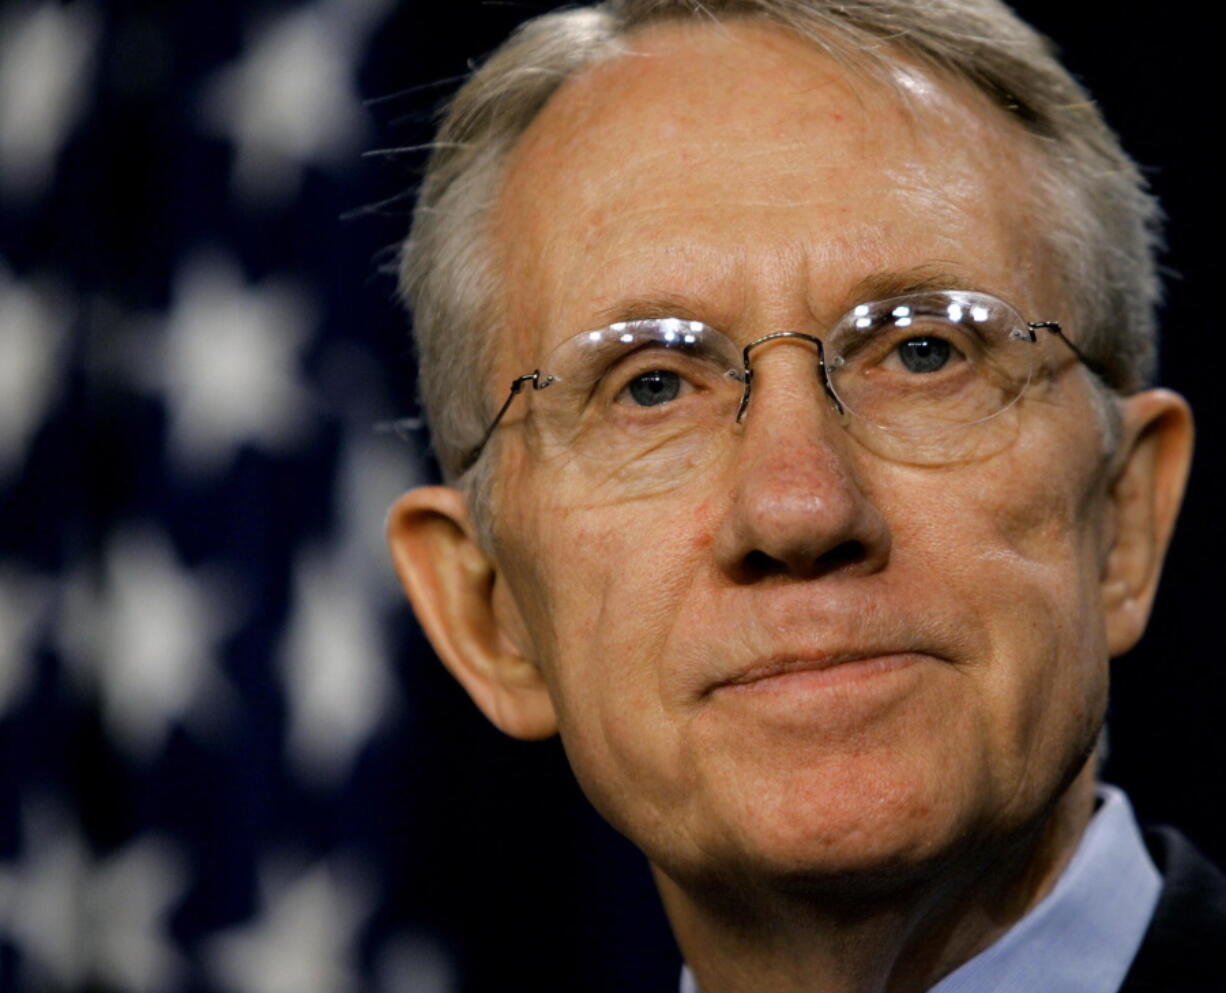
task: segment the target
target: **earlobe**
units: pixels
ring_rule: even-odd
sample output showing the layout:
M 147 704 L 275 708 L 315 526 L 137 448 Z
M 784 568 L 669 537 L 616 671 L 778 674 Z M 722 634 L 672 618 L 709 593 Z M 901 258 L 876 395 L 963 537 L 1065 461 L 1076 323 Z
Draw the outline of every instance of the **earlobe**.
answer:
M 1184 398 L 1168 390 L 1154 389 L 1130 396 L 1122 402 L 1123 426 L 1110 495 L 1113 525 L 1101 583 L 1109 653 L 1113 658 L 1127 651 L 1137 643 L 1148 620 L 1162 565 L 1182 500 L 1193 449 L 1193 420 Z
M 453 488 L 437 486 L 417 488 L 403 495 L 389 511 L 387 533 L 394 565 L 421 624 L 439 657 L 488 718 L 503 731 L 516 738 L 537 739 L 553 735 L 558 726 L 546 684 L 536 663 L 526 655 L 525 633 L 509 596 L 503 591 L 496 567 L 477 542 L 464 495 Z

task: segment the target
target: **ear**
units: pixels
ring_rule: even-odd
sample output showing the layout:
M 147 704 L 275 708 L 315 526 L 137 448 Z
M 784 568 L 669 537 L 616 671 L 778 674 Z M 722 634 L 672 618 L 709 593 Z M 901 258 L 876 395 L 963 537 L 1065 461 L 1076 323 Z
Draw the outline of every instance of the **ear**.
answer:
M 386 532 L 396 570 L 422 626 L 440 658 L 486 716 L 504 732 L 516 738 L 537 739 L 553 735 L 558 725 L 545 681 L 534 661 L 522 653 L 528 650 L 525 626 L 491 559 L 479 546 L 464 495 L 451 487 L 421 487 L 405 493 L 391 508 Z
M 1135 646 L 1148 620 L 1163 561 L 1181 503 L 1193 449 L 1193 423 L 1190 409 L 1182 397 L 1168 390 L 1157 389 L 1135 394 L 1122 400 L 1122 436 L 1114 465 L 1115 472 L 1109 497 L 1113 520 L 1102 578 L 1102 594 L 1109 652 L 1113 658 Z

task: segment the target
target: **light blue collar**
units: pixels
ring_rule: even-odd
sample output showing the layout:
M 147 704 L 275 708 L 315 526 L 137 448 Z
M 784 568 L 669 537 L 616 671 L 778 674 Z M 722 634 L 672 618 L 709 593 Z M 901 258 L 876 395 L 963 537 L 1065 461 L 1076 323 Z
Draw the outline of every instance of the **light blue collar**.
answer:
M 992 945 L 941 980 L 930 993 L 1117 993 L 1142 940 L 1159 897 L 1162 881 L 1145 848 L 1130 805 L 1122 790 L 1102 783 L 1096 789 L 1100 803 L 1066 869 L 1050 893 Z M 688 968 L 683 969 L 680 993 L 700 993 Z

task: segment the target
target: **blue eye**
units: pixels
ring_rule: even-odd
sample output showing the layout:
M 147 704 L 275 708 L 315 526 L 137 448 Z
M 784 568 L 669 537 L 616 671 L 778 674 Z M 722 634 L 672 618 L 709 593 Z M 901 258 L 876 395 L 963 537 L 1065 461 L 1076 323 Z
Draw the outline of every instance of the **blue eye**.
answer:
M 654 406 L 669 402 L 677 398 L 681 389 L 681 378 L 677 373 L 666 370 L 652 370 L 635 377 L 628 385 L 630 395 L 638 406 Z
M 922 374 L 937 372 L 948 363 L 951 353 L 951 345 L 947 340 L 936 337 L 918 337 L 905 340 L 897 348 L 897 353 L 902 364 L 909 372 Z

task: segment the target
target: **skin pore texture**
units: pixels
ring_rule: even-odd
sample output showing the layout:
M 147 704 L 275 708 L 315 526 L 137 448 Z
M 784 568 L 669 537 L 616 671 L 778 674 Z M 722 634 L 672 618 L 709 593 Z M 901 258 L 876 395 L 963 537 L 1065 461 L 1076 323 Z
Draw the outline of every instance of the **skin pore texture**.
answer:
M 998 937 L 1053 885 L 1093 810 L 1092 750 L 1105 713 L 1109 658 L 1128 649 L 1143 629 L 1190 455 L 1191 420 L 1180 398 L 1154 390 L 1120 401 L 1120 439 L 1111 451 L 1092 377 L 1063 350 L 1017 405 L 1008 446 L 988 457 L 936 468 L 876 456 L 845 430 L 815 376 L 812 346 L 785 339 L 756 351 L 753 404 L 710 465 L 666 484 L 623 485 L 628 467 L 540 454 L 532 439 L 531 397 L 519 399 L 496 436 L 493 547 L 483 551 L 460 493 L 439 487 L 408 493 L 390 517 L 393 558 L 438 653 L 497 725 L 522 738 L 560 733 L 578 779 L 596 807 L 648 855 L 680 946 L 704 991 L 922 991 Z M 971 89 L 914 67 L 892 87 L 854 74 L 783 30 L 746 20 L 720 24 L 662 24 L 639 33 L 628 50 L 565 83 L 512 151 L 492 223 L 506 328 L 490 398 L 495 410 L 508 383 L 566 338 L 625 316 L 683 315 L 718 327 L 739 343 L 785 328 L 818 336 L 851 306 L 917 286 L 946 285 L 996 294 L 1030 320 L 1062 320 L 1069 311 L 1036 230 L 1041 221 L 1026 178 L 1043 164 L 1024 131 Z

